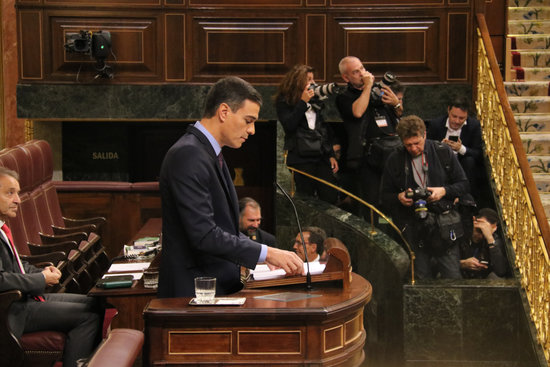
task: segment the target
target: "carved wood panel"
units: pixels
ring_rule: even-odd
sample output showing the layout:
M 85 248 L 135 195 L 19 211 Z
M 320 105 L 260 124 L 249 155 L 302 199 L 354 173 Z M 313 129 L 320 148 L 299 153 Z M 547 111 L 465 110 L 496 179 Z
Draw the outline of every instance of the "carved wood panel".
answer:
M 337 63 L 345 55 L 354 55 L 363 60 L 368 70 L 380 76 L 387 70 L 394 71 L 403 82 L 464 82 L 470 79 L 473 58 L 470 29 L 472 20 L 469 0 L 448 1 L 447 5 L 441 0 L 423 0 L 405 9 L 402 5 L 413 3 L 409 0 L 392 0 L 393 8 L 382 8 L 373 2 L 367 10 L 365 0 L 255 0 L 248 2 L 236 0 L 118 0 L 111 2 L 100 0 L 92 10 L 81 11 L 91 2 L 82 0 L 45 0 L 43 4 L 35 4 L 30 0 L 17 2 L 25 5 L 18 9 L 20 52 L 20 78 L 30 82 L 127 83 L 143 84 L 173 82 L 210 83 L 225 75 L 238 75 L 254 83 L 278 84 L 285 73 L 296 63 L 305 63 L 315 67 L 318 82 L 340 81 Z M 81 30 L 111 32 L 113 54 L 105 60 L 114 72 L 114 79 L 96 78 L 98 65 L 90 56 L 66 52 L 64 46 L 68 36 Z M 131 3 L 135 9 L 127 9 Z

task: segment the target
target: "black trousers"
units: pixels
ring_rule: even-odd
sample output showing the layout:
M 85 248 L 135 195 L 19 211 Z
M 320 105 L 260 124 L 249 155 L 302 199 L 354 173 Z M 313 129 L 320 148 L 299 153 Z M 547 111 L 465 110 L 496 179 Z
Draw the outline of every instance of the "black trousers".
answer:
M 315 180 L 297 173 L 294 173 L 294 178 L 296 186 L 296 191 L 301 194 L 312 196 L 317 195 L 318 198 L 329 203 L 334 204 L 336 203 L 338 196 L 338 191 Z M 310 174 L 333 184 L 336 184 L 336 179 L 328 162 L 322 160 L 312 163 L 291 164 L 291 166 L 299 170 Z

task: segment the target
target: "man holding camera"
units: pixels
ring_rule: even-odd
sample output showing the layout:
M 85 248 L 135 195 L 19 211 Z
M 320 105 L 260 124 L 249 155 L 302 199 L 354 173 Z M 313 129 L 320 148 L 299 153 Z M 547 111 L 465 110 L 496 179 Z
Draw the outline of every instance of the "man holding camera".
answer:
M 460 265 L 460 250 L 458 244 L 461 234 L 457 227 L 456 234 L 453 229 L 448 239 L 439 234 L 443 232 L 439 219 L 445 214 L 452 212 L 455 199 L 468 193 L 469 187 L 467 179 L 456 157 L 448 146 L 426 138 L 425 124 L 419 117 L 412 115 L 401 119 L 396 131 L 404 146 L 390 155 L 386 163 L 382 179 L 381 192 L 383 206 L 390 213 L 395 224 L 400 228 L 416 255 L 415 270 L 418 278 L 431 278 L 439 275 L 443 278 L 461 278 Z M 432 263 L 436 263 L 436 268 L 432 270 Z
M 336 104 L 343 121 L 348 138 L 347 145 L 347 168 L 354 171 L 357 178 L 355 182 L 360 186 L 354 190 L 364 199 L 374 205 L 379 205 L 379 185 L 384 162 L 384 157 L 374 151 L 375 143 L 386 143 L 400 145 L 399 139 L 395 135 L 395 128 L 403 111 L 401 100 L 390 87 L 397 82 L 392 73 L 386 73 L 383 83 L 375 83 L 373 75 L 365 69 L 361 61 L 357 57 L 347 56 L 342 59 L 339 64 L 339 70 L 344 81 L 348 83 L 347 89 L 336 97 Z
M 462 96 L 453 99 L 449 105 L 447 111 L 447 115 L 431 121 L 428 123 L 427 138 L 433 140 L 440 141 L 449 146 L 455 153 L 469 181 L 473 196 L 479 202 L 481 198 L 480 192 L 482 173 L 484 172 L 481 129 L 480 122 L 473 117 L 469 116 L 470 104 L 468 99 Z

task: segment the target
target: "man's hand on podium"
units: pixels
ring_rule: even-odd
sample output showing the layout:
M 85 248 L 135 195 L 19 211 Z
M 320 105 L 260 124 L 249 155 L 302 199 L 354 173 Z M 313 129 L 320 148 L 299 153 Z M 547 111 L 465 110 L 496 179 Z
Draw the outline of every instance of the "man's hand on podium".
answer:
M 279 249 L 272 247 L 268 247 L 267 255 L 265 261 L 270 267 L 274 267 L 281 268 L 289 275 L 303 275 L 303 262 L 301 258 L 294 252 Z

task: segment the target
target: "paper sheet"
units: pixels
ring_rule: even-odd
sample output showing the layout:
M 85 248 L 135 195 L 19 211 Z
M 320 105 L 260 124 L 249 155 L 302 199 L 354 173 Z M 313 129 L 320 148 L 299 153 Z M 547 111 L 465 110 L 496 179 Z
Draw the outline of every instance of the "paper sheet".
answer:
M 268 266 L 264 264 L 258 264 L 254 270 L 251 270 L 254 280 L 264 280 L 282 278 L 285 276 L 285 272 L 283 269 L 269 270 Z M 318 262 L 310 262 L 309 265 L 311 275 L 315 275 L 323 273 L 325 265 Z M 304 262 L 304 275 L 307 270 L 307 266 Z
M 135 263 L 118 263 L 112 264 L 107 273 L 115 273 L 128 272 L 135 272 L 142 271 L 148 268 L 150 264 L 150 262 L 137 262 Z

